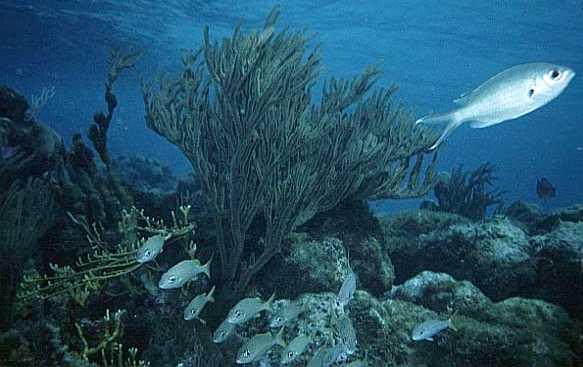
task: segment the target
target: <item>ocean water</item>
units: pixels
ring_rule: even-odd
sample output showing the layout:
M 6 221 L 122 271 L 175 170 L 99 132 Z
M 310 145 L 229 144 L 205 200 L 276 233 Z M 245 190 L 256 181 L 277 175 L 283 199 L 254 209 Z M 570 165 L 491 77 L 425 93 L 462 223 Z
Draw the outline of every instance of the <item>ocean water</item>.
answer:
M 109 133 L 109 148 L 113 156 L 145 156 L 157 159 L 179 176 L 192 170 L 190 163 L 176 147 L 146 127 L 141 82 L 154 80 L 158 75 L 179 71 L 181 50 L 199 48 L 202 44 L 204 27 L 209 26 L 211 38 L 218 41 L 230 35 L 240 21 L 245 31 L 260 28 L 272 8 L 279 4 L 281 12 L 276 29 L 305 30 L 314 35 L 310 45 L 321 45 L 321 78 L 356 76 L 369 65 L 377 65 L 382 72 L 378 86 L 398 85 L 396 99 L 418 117 L 434 112 L 443 112 L 455 108 L 453 100 L 470 91 L 495 74 L 517 64 L 536 62 L 556 63 L 572 68 L 577 74 L 565 91 L 549 104 L 525 116 L 485 129 L 473 129 L 465 125 L 455 131 L 440 150 L 437 171 L 448 171 L 461 165 L 469 171 L 487 162 L 496 166 L 494 188 L 504 191 L 505 204 L 518 200 L 540 205 L 548 212 L 583 203 L 583 0 L 528 0 L 496 1 L 428 0 L 363 1 L 333 0 L 166 0 L 162 1 L 146 0 L 0 0 L 0 84 L 14 89 L 30 99 L 46 88 L 54 88 L 54 96 L 35 117 L 61 135 L 67 148 L 71 147 L 71 136 L 80 132 L 85 136 L 95 111 L 104 109 L 103 90 L 110 48 L 130 46 L 144 52 L 134 69 L 124 73 L 114 87 L 119 102 Z M 558 294 L 515 290 L 498 299 L 479 284 L 479 288 L 496 301 L 505 299 L 506 295 L 545 299 L 567 309 L 570 318 L 581 320 L 580 298 L 570 298 L 565 289 L 583 290 L 583 265 L 579 273 L 576 267 L 583 263 L 583 245 L 565 264 L 570 273 L 566 281 L 556 286 Z M 422 199 L 433 199 L 431 193 L 425 198 L 396 201 L 390 200 L 369 203 L 375 212 L 396 214 L 405 209 L 417 209 Z M 545 176 L 556 189 L 556 197 L 543 200 L 537 196 L 536 181 Z M 158 361 L 160 366 L 203 366 L 183 356 L 166 356 Z M 525 260 L 513 264 L 535 262 L 539 267 L 560 261 L 524 251 Z M 160 297 L 147 303 L 149 308 L 180 302 Z M 580 245 L 583 230 L 569 228 L 567 237 Z M 53 260 L 66 250 L 44 249 L 43 256 Z M 273 287 L 263 284 L 257 287 L 265 300 Z M 562 366 L 564 360 L 558 357 L 544 366 Z M 500 365 L 489 356 L 478 365 Z M 577 347 L 578 359 L 573 363 L 582 363 L 581 347 Z M 432 365 L 433 361 L 419 359 L 418 365 Z M 507 242 L 517 244 L 525 238 L 519 236 Z M 410 268 L 406 273 L 417 273 L 424 269 Z M 537 242 L 533 234 L 523 242 Z M 206 263 L 212 252 L 203 250 Z M 497 248 L 497 254 L 513 252 Z M 61 238 L 57 228 L 50 234 Z M 101 314 L 96 311 L 91 315 L 95 320 Z M 510 233 L 501 229 L 501 238 Z M 6 360 L 0 355 L 0 367 Z M 111 307 L 120 305 L 112 301 Z
M 314 42 L 322 44 L 323 76 L 354 76 L 369 64 L 379 64 L 383 73 L 381 84 L 396 83 L 399 87 L 398 98 L 420 116 L 432 112 L 449 110 L 459 95 L 471 90 L 491 76 L 515 64 L 540 61 L 563 64 L 577 71 L 583 70 L 583 4 L 576 0 L 555 1 L 469 2 L 449 1 L 397 1 L 386 4 L 365 0 L 355 5 L 350 1 L 289 1 L 282 4 L 280 26 L 315 31 Z M 55 86 L 55 98 L 39 116 L 66 137 L 85 128 L 99 102 L 108 50 L 112 47 L 129 44 L 147 52 L 135 72 L 129 73 L 117 85 L 120 107 L 112 128 L 111 148 L 114 153 L 127 154 L 134 152 L 156 156 L 182 172 L 190 167 L 175 150 L 144 127 L 139 80 L 176 67 L 179 62 L 179 49 L 200 47 L 204 25 L 209 25 L 213 37 L 218 38 L 230 33 L 236 23 L 242 20 L 244 27 L 258 27 L 276 1 L 126 1 L 123 5 L 116 1 L 2 1 L 0 8 L 2 15 L 0 48 L 3 56 L 0 73 L 4 82 L 28 95 L 38 94 L 43 87 Z M 581 131 L 583 91 L 579 74 L 559 98 L 543 108 L 517 120 L 479 131 L 464 127 L 455 132 L 441 155 L 440 168 L 444 170 L 459 165 L 472 169 L 484 162 L 492 162 L 498 169 L 498 186 L 507 191 L 508 200 L 537 201 L 535 186 L 537 177 L 546 176 L 557 188 L 557 196 L 546 206 L 561 207 L 570 205 L 583 197 L 583 135 Z

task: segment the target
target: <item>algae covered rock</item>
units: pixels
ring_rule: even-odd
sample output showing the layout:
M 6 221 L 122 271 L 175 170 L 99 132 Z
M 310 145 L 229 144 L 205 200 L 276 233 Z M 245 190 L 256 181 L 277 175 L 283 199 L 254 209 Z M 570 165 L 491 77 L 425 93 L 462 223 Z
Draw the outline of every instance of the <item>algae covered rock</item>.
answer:
M 177 181 L 170 168 L 158 160 L 140 156 L 135 156 L 131 157 L 120 157 L 114 161 L 115 171 L 119 176 L 122 182 L 137 191 L 159 195 L 169 194 L 176 191 Z
M 372 237 L 362 241 L 359 245 L 359 249 L 354 252 L 345 249 L 345 244 L 337 238 L 326 238 L 322 240 L 311 240 L 298 235 L 297 239 L 292 243 L 287 254 L 283 257 L 269 265 L 269 276 L 262 280 L 262 285 L 268 288 L 277 290 L 278 296 L 286 298 L 295 298 L 301 293 L 338 292 L 345 277 L 352 268 L 357 274 L 357 288 L 367 290 L 380 295 L 391 287 L 394 277 L 394 273 L 392 263 L 381 247 L 381 243 Z
M 563 305 L 567 311 L 579 319 L 583 319 L 583 222 L 576 223 L 570 222 L 561 222 L 557 228 L 549 233 L 533 237 L 531 241 L 532 250 L 537 263 L 538 278 L 540 279 L 540 288 L 538 292 L 538 297 Z
M 424 270 L 447 273 L 459 280 L 469 280 L 493 300 L 498 300 L 517 295 L 526 295 L 532 290 L 536 283 L 536 273 L 534 263 L 530 259 L 528 238 L 525 232 L 505 218 L 496 218 L 482 223 L 469 223 L 453 225 L 446 230 L 430 232 L 426 235 L 422 235 L 405 250 L 392 253 L 391 257 L 396 269 L 397 279 L 406 279 Z
M 527 230 L 531 227 L 544 220 L 545 216 L 541 208 L 537 205 L 519 200 L 513 203 L 507 208 L 503 211 L 506 215 L 518 223 L 523 225 Z
M 552 231 L 556 229 L 563 222 L 572 222 L 574 223 L 583 222 L 583 205 L 579 204 L 574 206 L 557 210 L 553 213 L 549 215 L 543 220 L 538 223 L 534 226 L 533 231 L 539 234 Z
M 345 275 L 349 273 L 348 260 L 342 241 L 334 238 L 320 240 L 298 239 L 291 244 L 289 252 L 284 258 L 272 262 L 267 270 L 271 274 L 263 279 L 263 285 L 271 289 L 276 289 L 278 298 L 295 298 L 304 293 L 311 293 L 330 292 L 335 293 L 339 290 Z
M 424 320 L 437 317 L 434 312 L 412 303 L 395 300 L 390 300 L 383 302 L 379 301 L 368 293 L 363 291 L 357 291 L 354 299 L 350 306 L 350 316 L 355 326 L 358 342 L 358 352 L 357 357 L 364 358 L 365 354 L 371 366 L 393 366 L 407 363 L 410 357 L 410 350 L 409 346 L 411 332 L 416 325 Z
M 443 212 L 436 212 L 428 210 L 412 210 L 398 213 L 394 215 L 380 218 L 380 223 L 383 231 L 384 247 L 391 259 L 396 269 L 406 268 L 408 263 L 400 263 L 401 259 L 405 259 L 415 254 L 417 239 L 420 235 L 429 233 L 436 231 L 446 230 L 451 226 L 455 224 L 468 223 L 469 220 L 457 215 Z M 401 282 L 408 278 L 412 274 L 402 274 L 396 273 L 397 282 Z M 396 253 L 402 256 L 392 256 Z
M 455 310 L 464 315 L 480 315 L 490 308 L 493 304 L 491 300 L 487 297 L 476 287 L 471 283 L 467 281 L 457 281 L 450 275 L 443 273 L 436 273 L 428 271 L 424 271 L 400 285 L 393 288 L 389 294 L 390 298 L 414 303 L 438 312 L 446 312 L 449 310 Z
M 426 357 L 434 361 L 436 366 L 534 366 L 574 366 L 581 362 L 581 347 L 578 340 L 578 334 L 581 330 L 581 326 L 575 323 L 560 307 L 538 300 L 511 298 L 493 305 L 481 318 L 455 317 L 454 322 L 457 331 L 448 333 L 447 340 L 440 340 L 438 349 L 421 345 Z
M 361 242 L 353 244 L 349 249 L 349 259 L 351 268 L 355 271 L 358 277 L 357 288 L 364 289 L 377 296 L 381 295 L 391 288 L 395 277 L 394 268 L 390 258 L 382 247 L 382 243 L 373 237 L 369 237 Z
M 4 117 L 12 120 L 17 121 L 24 119 L 27 111 L 29 107 L 28 103 L 25 97 L 20 94 L 12 89 L 4 85 L 0 85 L 0 117 Z

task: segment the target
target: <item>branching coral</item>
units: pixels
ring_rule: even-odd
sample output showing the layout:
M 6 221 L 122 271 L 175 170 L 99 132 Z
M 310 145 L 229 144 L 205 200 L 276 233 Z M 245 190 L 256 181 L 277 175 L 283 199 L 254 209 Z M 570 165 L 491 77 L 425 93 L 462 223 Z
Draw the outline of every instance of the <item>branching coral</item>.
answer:
M 325 85 L 321 101 L 317 104 L 312 102 L 311 93 L 318 76 L 320 60 L 317 49 L 307 53 L 309 40 L 305 33 L 275 32 L 274 27 L 278 14 L 277 8 L 267 18 L 263 30 L 244 34 L 238 26 L 231 37 L 218 44 L 210 40 L 208 29 L 204 32 L 204 45 L 199 52 L 185 54 L 183 58 L 184 70 L 177 79 L 162 78 L 158 89 L 148 84 L 143 86 L 148 126 L 182 150 L 191 163 L 202 183 L 203 193 L 213 217 L 217 238 L 216 245 L 220 260 L 221 279 L 235 298 L 241 295 L 254 275 L 279 251 L 284 240 L 296 226 L 350 198 L 404 198 L 421 196 L 430 190 L 433 164 L 423 165 L 424 153 L 435 137 L 413 124 L 413 120 L 402 106 L 393 104 L 392 98 L 395 88 L 379 88 L 370 93 L 380 72 L 370 67 L 360 76 L 350 81 L 333 79 Z M 245 254 L 248 231 L 256 218 L 262 218 L 265 224 L 262 250 L 256 254 Z M 427 169 L 425 179 L 420 182 L 423 169 Z M 416 161 L 410 168 L 411 158 Z
M 75 328 L 84 348 L 78 353 L 82 360 L 88 363 L 95 358 L 100 359 L 100 365 L 104 367 L 133 367 L 150 366 L 148 362 L 138 359 L 137 354 L 138 350 L 135 348 L 128 348 L 128 356 L 124 358 L 124 350 L 123 345 L 119 342 L 123 333 L 123 316 L 127 313 L 121 309 L 112 314 L 107 310 L 102 322 L 102 331 L 96 344 L 91 346 L 89 340 L 80 323 L 75 323 Z
M 494 175 L 495 167 L 488 163 L 480 166 L 474 171 L 464 173 L 461 166 L 453 169 L 451 173 L 450 177 L 437 183 L 435 187 L 435 195 L 438 201 L 438 210 L 454 213 L 476 220 L 486 217 L 488 207 L 495 205 L 503 205 L 502 197 L 504 192 L 497 190 L 486 191 L 488 186 L 492 186 L 495 179 Z
M 111 164 L 111 157 L 107 148 L 107 134 L 117 103 L 117 99 L 113 92 L 113 87 L 119 76 L 122 71 L 133 67 L 142 53 L 128 50 L 113 49 L 110 54 L 108 76 L 105 85 L 105 98 L 107 105 L 107 114 L 100 112 L 96 113 L 93 117 L 93 123 L 90 127 L 89 132 L 89 138 L 92 142 L 94 147 L 104 164 L 109 168 Z
M 176 239 L 185 237 L 192 231 L 193 227 L 188 221 L 188 207 L 181 207 L 181 216 L 177 217 L 173 214 L 173 224 L 168 226 L 161 220 L 156 221 L 146 216 L 140 211 L 135 208 L 123 214 L 123 218 L 120 222 L 118 228 L 123 240 L 115 246 L 110 245 L 102 239 L 101 233 L 102 229 L 98 224 L 89 225 L 84 218 L 76 218 L 70 215 L 71 219 L 83 228 L 87 235 L 87 239 L 90 245 L 91 252 L 85 256 L 79 258 L 74 268 L 68 265 L 64 266 L 50 265 L 54 275 L 50 276 L 31 276 L 25 277 L 21 296 L 24 298 L 39 297 L 44 299 L 53 297 L 63 294 L 67 294 L 80 305 L 84 305 L 91 294 L 104 288 L 109 281 L 114 279 L 121 280 L 145 264 L 136 261 L 136 251 L 143 244 L 144 240 L 139 238 L 139 234 L 164 234 L 169 238 Z

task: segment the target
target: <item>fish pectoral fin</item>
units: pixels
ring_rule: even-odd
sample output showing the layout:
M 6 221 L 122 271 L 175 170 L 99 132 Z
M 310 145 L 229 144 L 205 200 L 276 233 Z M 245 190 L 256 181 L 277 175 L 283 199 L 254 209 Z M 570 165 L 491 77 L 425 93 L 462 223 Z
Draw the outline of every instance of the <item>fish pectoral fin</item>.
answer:
M 465 93 L 461 95 L 456 99 L 454 99 L 454 103 L 460 106 L 464 106 L 465 105 L 469 103 L 471 92 L 469 93 Z
M 425 339 L 428 341 L 432 341 L 433 343 L 434 339 L 433 337 L 429 337 Z

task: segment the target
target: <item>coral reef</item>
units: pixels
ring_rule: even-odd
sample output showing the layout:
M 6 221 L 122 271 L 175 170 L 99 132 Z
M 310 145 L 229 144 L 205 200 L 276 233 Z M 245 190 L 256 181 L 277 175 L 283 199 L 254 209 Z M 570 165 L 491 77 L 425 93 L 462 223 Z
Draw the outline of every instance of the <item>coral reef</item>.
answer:
M 184 71 L 176 79 L 162 79 L 157 89 L 152 85 L 143 85 L 147 124 L 153 130 L 173 143 L 186 155 L 202 183 L 202 191 L 215 226 L 220 282 L 228 289 L 218 294 L 234 301 L 245 293 L 252 279 L 281 249 L 284 241 L 296 227 L 306 222 L 317 213 L 328 210 L 349 198 L 404 198 L 421 196 L 431 188 L 433 164 L 428 165 L 426 178 L 421 182 L 424 153 L 434 139 L 431 134 L 414 125 L 413 120 L 404 109 L 390 102 L 395 88 L 380 88 L 369 94 L 378 76 L 377 69 L 369 68 L 360 76 L 350 81 L 333 79 L 325 85 L 320 104 L 312 103 L 312 86 L 316 80 L 320 62 L 317 50 L 310 50 L 304 33 L 276 32 L 274 26 L 279 13 L 276 8 L 268 17 L 262 31 L 244 34 L 238 26 L 231 37 L 218 44 L 210 40 L 208 29 L 204 32 L 204 45 L 201 50 L 183 57 Z M 247 240 L 252 223 L 260 219 L 264 228 L 262 246 L 251 251 Z M 416 162 L 409 168 L 412 158 Z
M 583 221 L 578 222 L 561 222 L 558 227 L 547 233 L 535 236 L 531 240 L 533 258 L 537 260 L 538 268 L 539 289 L 536 296 L 564 306 L 566 310 L 583 320 Z
M 38 241 L 53 224 L 55 219 L 55 207 L 49 187 L 46 182 L 38 179 L 30 179 L 24 182 L 14 181 L 8 190 L 0 193 L 0 247 L 2 254 L 0 258 L 0 302 L 2 309 L 0 316 L 0 331 L 9 327 L 13 320 L 13 308 L 17 287 L 21 280 L 25 263 L 38 249 L 39 245 Z
M 338 351 L 333 366 L 351 366 L 365 360 L 372 366 L 575 366 L 583 364 L 583 211 L 580 205 L 547 215 L 528 203 L 518 202 L 488 219 L 489 208 L 501 203 L 501 192 L 491 189 L 494 167 L 486 164 L 467 174 L 459 167 L 435 186 L 438 204 L 425 203 L 422 208 L 376 219 L 368 207 L 368 200 L 422 197 L 433 188 L 435 155 L 427 162 L 427 148 L 436 137 L 414 124 L 407 110 L 393 102 L 394 88 L 375 88 L 379 70 L 370 67 L 354 79 L 325 81 L 321 98 L 313 97 L 321 59 L 304 32 L 275 31 L 276 8 L 259 31 L 243 32 L 240 27 L 220 42 L 212 42 L 207 29 L 199 52 L 185 52 L 180 76 L 161 79 L 159 87 L 143 84 L 147 126 L 182 150 L 193 166 L 193 174 L 177 179 L 163 163 L 143 157 L 114 158 L 107 146 L 107 135 L 118 101 L 112 90 L 120 72 L 134 66 L 138 52 L 112 52 L 105 88 L 106 112 L 95 113 L 88 136 L 92 144 L 86 145 L 81 134 L 75 135 L 68 150 L 58 134 L 33 117 L 35 105 L 8 87 L 0 86 L 0 147 L 9 149 L 0 158 L 0 241 L 3 251 L 0 272 L 0 366 L 148 366 L 212 367 L 232 365 L 241 346 L 259 333 L 282 331 L 286 343 L 303 334 L 311 341 L 295 363 L 304 365 L 323 347 Z M 212 341 L 215 328 L 224 321 L 227 309 L 242 297 L 259 297 L 262 312 L 244 323 L 232 324 L 233 335 L 221 343 Z M 162 287 L 157 280 L 185 259 L 207 274 L 175 288 Z M 216 286 L 219 299 L 209 302 L 196 320 L 184 320 L 183 313 L 190 301 Z M 432 340 L 412 341 L 412 330 L 431 319 L 453 323 Z M 280 367 L 282 347 L 276 345 L 258 365 Z M 270 324 L 290 304 L 298 307 L 281 327 Z M 340 326 L 352 325 L 357 341 L 356 350 L 348 350 L 346 341 L 353 336 Z M 273 293 L 273 303 L 263 301 Z
M 109 170 L 111 163 L 111 156 L 107 147 L 107 133 L 110 126 L 113 115 L 118 103 L 116 97 L 113 93 L 113 87 L 121 72 L 134 67 L 141 53 L 130 50 L 118 49 L 113 49 L 110 54 L 108 75 L 105 84 L 105 100 L 107 104 L 107 113 L 99 112 L 95 113 L 93 117 L 93 122 L 90 126 L 88 136 L 101 159 Z
M 502 196 L 505 193 L 495 189 L 487 191 L 488 187 L 493 185 L 495 178 L 494 173 L 495 167 L 489 163 L 485 163 L 473 171 L 464 173 L 461 166 L 454 168 L 448 176 L 438 181 L 434 188 L 434 192 L 437 202 L 436 210 L 459 214 L 468 218 L 475 220 L 486 217 L 488 209 L 492 205 L 502 206 Z

